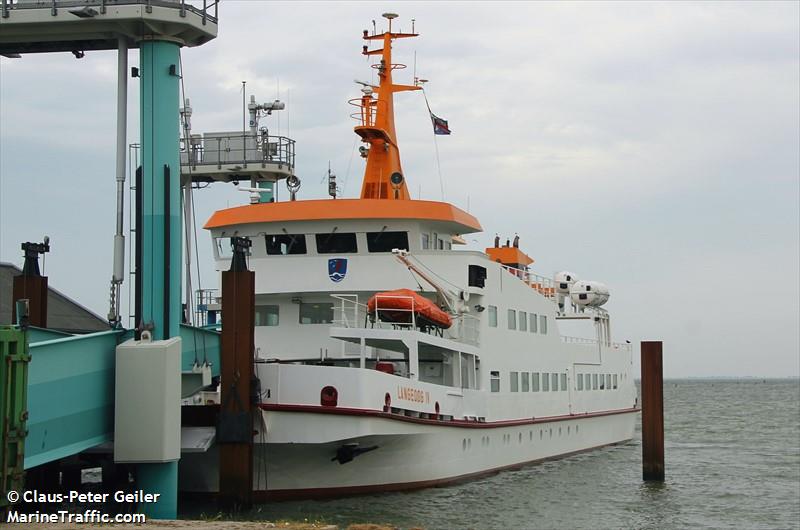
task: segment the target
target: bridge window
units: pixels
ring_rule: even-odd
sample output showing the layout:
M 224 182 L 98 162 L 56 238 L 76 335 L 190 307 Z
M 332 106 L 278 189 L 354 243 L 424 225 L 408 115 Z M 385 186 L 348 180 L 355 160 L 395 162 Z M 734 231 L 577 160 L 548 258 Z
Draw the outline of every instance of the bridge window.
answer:
M 266 247 L 266 251 L 268 255 L 286 255 L 307 254 L 306 239 L 304 234 L 278 234 L 276 235 L 265 235 Z
M 597 390 L 598 388 L 598 374 L 592 374 L 592 388 L 593 390 Z
M 533 313 L 530 313 L 529 318 L 529 331 L 532 333 L 537 333 L 538 331 L 538 318 L 537 314 Z
M 395 249 L 409 250 L 408 240 L 408 236 L 407 232 L 393 231 L 383 231 L 379 232 L 370 232 L 366 233 L 368 250 L 370 252 L 391 252 Z
M 515 330 L 516 328 L 516 311 L 512 309 L 508 309 L 508 329 L 511 330 Z
M 540 318 L 539 329 L 540 327 L 540 333 L 545 334 L 547 334 L 547 318 L 545 315 L 541 315 Z
M 577 383 L 577 389 L 578 391 L 582 391 L 584 387 L 583 383 L 584 379 L 583 378 L 583 374 L 577 374 L 577 379 L 576 377 Z
M 566 373 L 562 373 L 561 375 L 560 373 L 560 385 L 562 390 L 566 391 L 567 389 L 567 377 Z
M 613 374 L 613 389 L 617 389 L 618 387 L 618 376 L 617 374 Z
M 541 381 L 542 391 L 549 391 L 550 387 L 549 383 L 550 379 L 548 373 L 542 373 Z
M 357 253 L 356 233 L 333 233 L 324 234 L 316 234 L 317 252 L 321 254 L 330 254 Z
M 430 245 L 430 238 L 429 234 L 425 233 L 421 233 L 421 248 L 424 250 L 429 249 Z
M 510 391 L 513 392 L 518 392 L 519 390 L 519 373 L 517 372 L 510 372 Z
M 527 372 L 522 372 L 521 375 L 521 391 L 524 392 L 529 392 L 530 388 L 529 379 L 530 374 Z
M 488 325 L 491 327 L 498 327 L 497 312 L 497 307 L 489 304 L 488 309 Z
M 527 313 L 523 311 L 519 311 L 519 330 L 522 331 L 527 331 L 527 321 L 528 323 Z
M 559 389 L 559 383 L 558 374 L 554 373 L 551 374 L 552 384 L 552 390 L 554 391 L 558 391 Z
M 279 326 L 279 305 L 257 305 L 255 308 L 255 321 L 254 325 L 258 327 L 263 326 Z
M 532 389 L 533 392 L 538 392 L 540 389 L 540 374 L 538 373 L 532 373 L 531 375 Z
M 299 320 L 300 324 L 328 324 L 333 322 L 333 303 L 300 303 L 299 316 Z

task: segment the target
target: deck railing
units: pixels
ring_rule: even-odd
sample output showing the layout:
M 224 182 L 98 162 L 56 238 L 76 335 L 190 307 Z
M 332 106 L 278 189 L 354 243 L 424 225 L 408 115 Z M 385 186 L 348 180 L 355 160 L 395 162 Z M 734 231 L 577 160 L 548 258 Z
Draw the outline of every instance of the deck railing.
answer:
M 561 336 L 562 342 L 572 344 L 578 344 L 590 346 L 596 346 L 602 342 L 597 339 L 569 336 Z M 632 351 L 632 344 L 628 343 L 610 342 L 604 342 L 603 345 L 614 349 L 618 349 L 626 351 Z
M 51 14 L 55 16 L 60 8 L 66 9 L 80 7 L 98 7 L 101 14 L 105 14 L 107 7 L 126 5 L 144 5 L 149 13 L 153 6 L 159 7 L 180 8 L 180 17 L 185 17 L 187 12 L 191 12 L 201 16 L 205 25 L 206 21 L 217 24 L 218 20 L 218 8 L 219 0 L 0 0 L 0 12 L 3 18 L 8 18 L 13 10 L 22 9 L 51 8 Z
M 502 265 L 502 268 L 525 283 L 539 292 L 544 296 L 550 298 L 555 298 L 555 284 L 552 278 L 545 277 L 526 270 L 506 265 Z
M 216 165 L 217 169 L 221 169 L 223 165 L 237 164 L 245 168 L 250 164 L 281 164 L 294 169 L 295 161 L 295 141 L 285 136 L 259 135 L 236 133 L 207 133 L 202 136 L 198 135 L 192 135 L 188 146 L 183 145 L 181 151 L 181 166 L 195 169 L 199 166 Z

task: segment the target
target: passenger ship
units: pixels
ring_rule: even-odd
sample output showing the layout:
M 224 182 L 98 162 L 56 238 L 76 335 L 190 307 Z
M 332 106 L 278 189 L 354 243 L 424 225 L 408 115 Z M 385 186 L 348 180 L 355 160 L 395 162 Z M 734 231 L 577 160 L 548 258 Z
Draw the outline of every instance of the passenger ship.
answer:
M 356 132 L 365 144 L 360 150 L 367 162 L 360 197 L 254 203 L 215 212 L 205 226 L 213 236 L 218 270 L 229 267 L 228 237 L 247 236 L 252 242 L 249 265 L 256 275 L 256 370 L 261 386 L 261 424 L 257 437 L 254 488 L 272 498 L 333 496 L 439 485 L 629 440 L 633 435 L 637 406 L 630 345 L 611 342 L 609 313 L 601 307 L 609 297 L 603 284 L 577 281 L 572 273 L 559 273 L 553 278 L 539 276 L 528 270 L 533 261 L 515 242 L 498 240 L 483 252 L 459 249 L 465 235 L 483 231 L 477 218 L 449 203 L 411 199 L 402 169 L 394 120 L 394 93 L 421 89 L 420 84 L 395 84 L 392 74 L 403 66 L 392 63 L 392 41 L 418 35 L 392 31 L 392 14 L 388 14 L 388 31 L 363 34 L 365 41 L 381 48 L 364 47 L 363 54 L 377 57 L 378 85 L 363 84 L 362 96 L 350 102 L 358 107 Z M 184 483 L 202 491 L 218 489 L 217 466 L 185 458 L 181 461 Z M 559 335 L 558 322 L 578 319 L 595 329 L 596 339 L 572 339 Z

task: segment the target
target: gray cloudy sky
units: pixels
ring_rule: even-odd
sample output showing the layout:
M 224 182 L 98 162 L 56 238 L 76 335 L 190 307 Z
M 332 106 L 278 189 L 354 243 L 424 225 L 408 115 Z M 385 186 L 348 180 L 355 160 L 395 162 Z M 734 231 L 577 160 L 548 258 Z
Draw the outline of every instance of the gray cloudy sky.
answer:
M 431 80 L 426 90 L 434 111 L 450 121 L 453 136 L 437 138 L 446 199 L 478 216 L 487 231 L 471 242 L 476 248 L 517 231 L 541 275 L 564 269 L 609 284 L 615 339 L 664 339 L 667 376 L 751 375 L 786 376 L 800 374 L 799 314 L 800 166 L 800 4 L 796 2 L 618 3 L 337 3 L 223 1 L 219 38 L 204 47 L 182 51 L 187 95 L 192 99 L 194 132 L 239 129 L 241 122 L 241 80 L 261 101 L 278 97 L 289 102 L 287 111 L 269 121 L 271 131 L 287 132 L 297 140 L 297 171 L 303 181 L 302 198 L 324 197 L 323 177 L 329 160 L 349 196 L 358 194 L 363 163 L 357 156 L 347 100 L 359 94 L 352 80 L 373 75 L 361 53 L 360 32 L 387 10 L 400 12 L 399 28 L 408 31 L 413 17 L 421 37 L 396 43 L 396 59 L 411 65 L 416 51 L 418 75 Z M 21 264 L 20 242 L 50 236 L 53 249 L 45 265 L 51 284 L 102 314 L 106 314 L 114 219 L 115 52 L 91 52 L 78 62 L 69 53 L 0 60 L 0 260 Z M 405 172 L 413 196 L 441 200 L 435 148 L 424 101 L 418 92 L 397 95 L 398 131 Z M 245 202 L 247 196 L 217 184 L 197 194 L 198 223 L 203 224 L 214 209 Z M 203 287 L 215 284 L 207 233 L 200 232 Z M 130 79 L 130 142 L 138 138 L 138 86 Z M 411 68 L 397 76 L 398 82 L 411 82 Z

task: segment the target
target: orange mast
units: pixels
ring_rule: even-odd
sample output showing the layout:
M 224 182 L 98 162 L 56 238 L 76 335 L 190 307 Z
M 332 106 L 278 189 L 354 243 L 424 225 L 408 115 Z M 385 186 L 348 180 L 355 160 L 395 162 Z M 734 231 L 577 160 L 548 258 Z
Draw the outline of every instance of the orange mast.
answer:
M 392 80 L 392 70 L 406 68 L 401 64 L 392 64 L 391 59 L 391 46 L 394 39 L 419 36 L 413 33 L 392 33 L 392 20 L 398 16 L 392 13 L 384 13 L 383 17 L 389 19 L 389 29 L 385 33 L 369 35 L 366 29 L 363 33 L 363 39 L 368 41 L 383 40 L 383 48 L 369 51 L 369 45 L 364 45 L 362 54 L 369 56 L 381 55 L 380 63 L 372 66 L 378 70 L 379 86 L 365 85 L 362 90 L 363 96 L 350 102 L 360 108 L 360 113 L 355 116 L 361 123 L 353 129 L 369 147 L 368 151 L 362 148 L 362 157 L 366 153 L 367 162 L 361 192 L 361 199 L 394 199 L 409 200 L 410 198 L 401 166 L 396 136 L 393 106 L 393 93 L 402 91 L 421 90 L 420 86 L 394 84 Z M 377 90 L 377 99 L 372 95 Z

